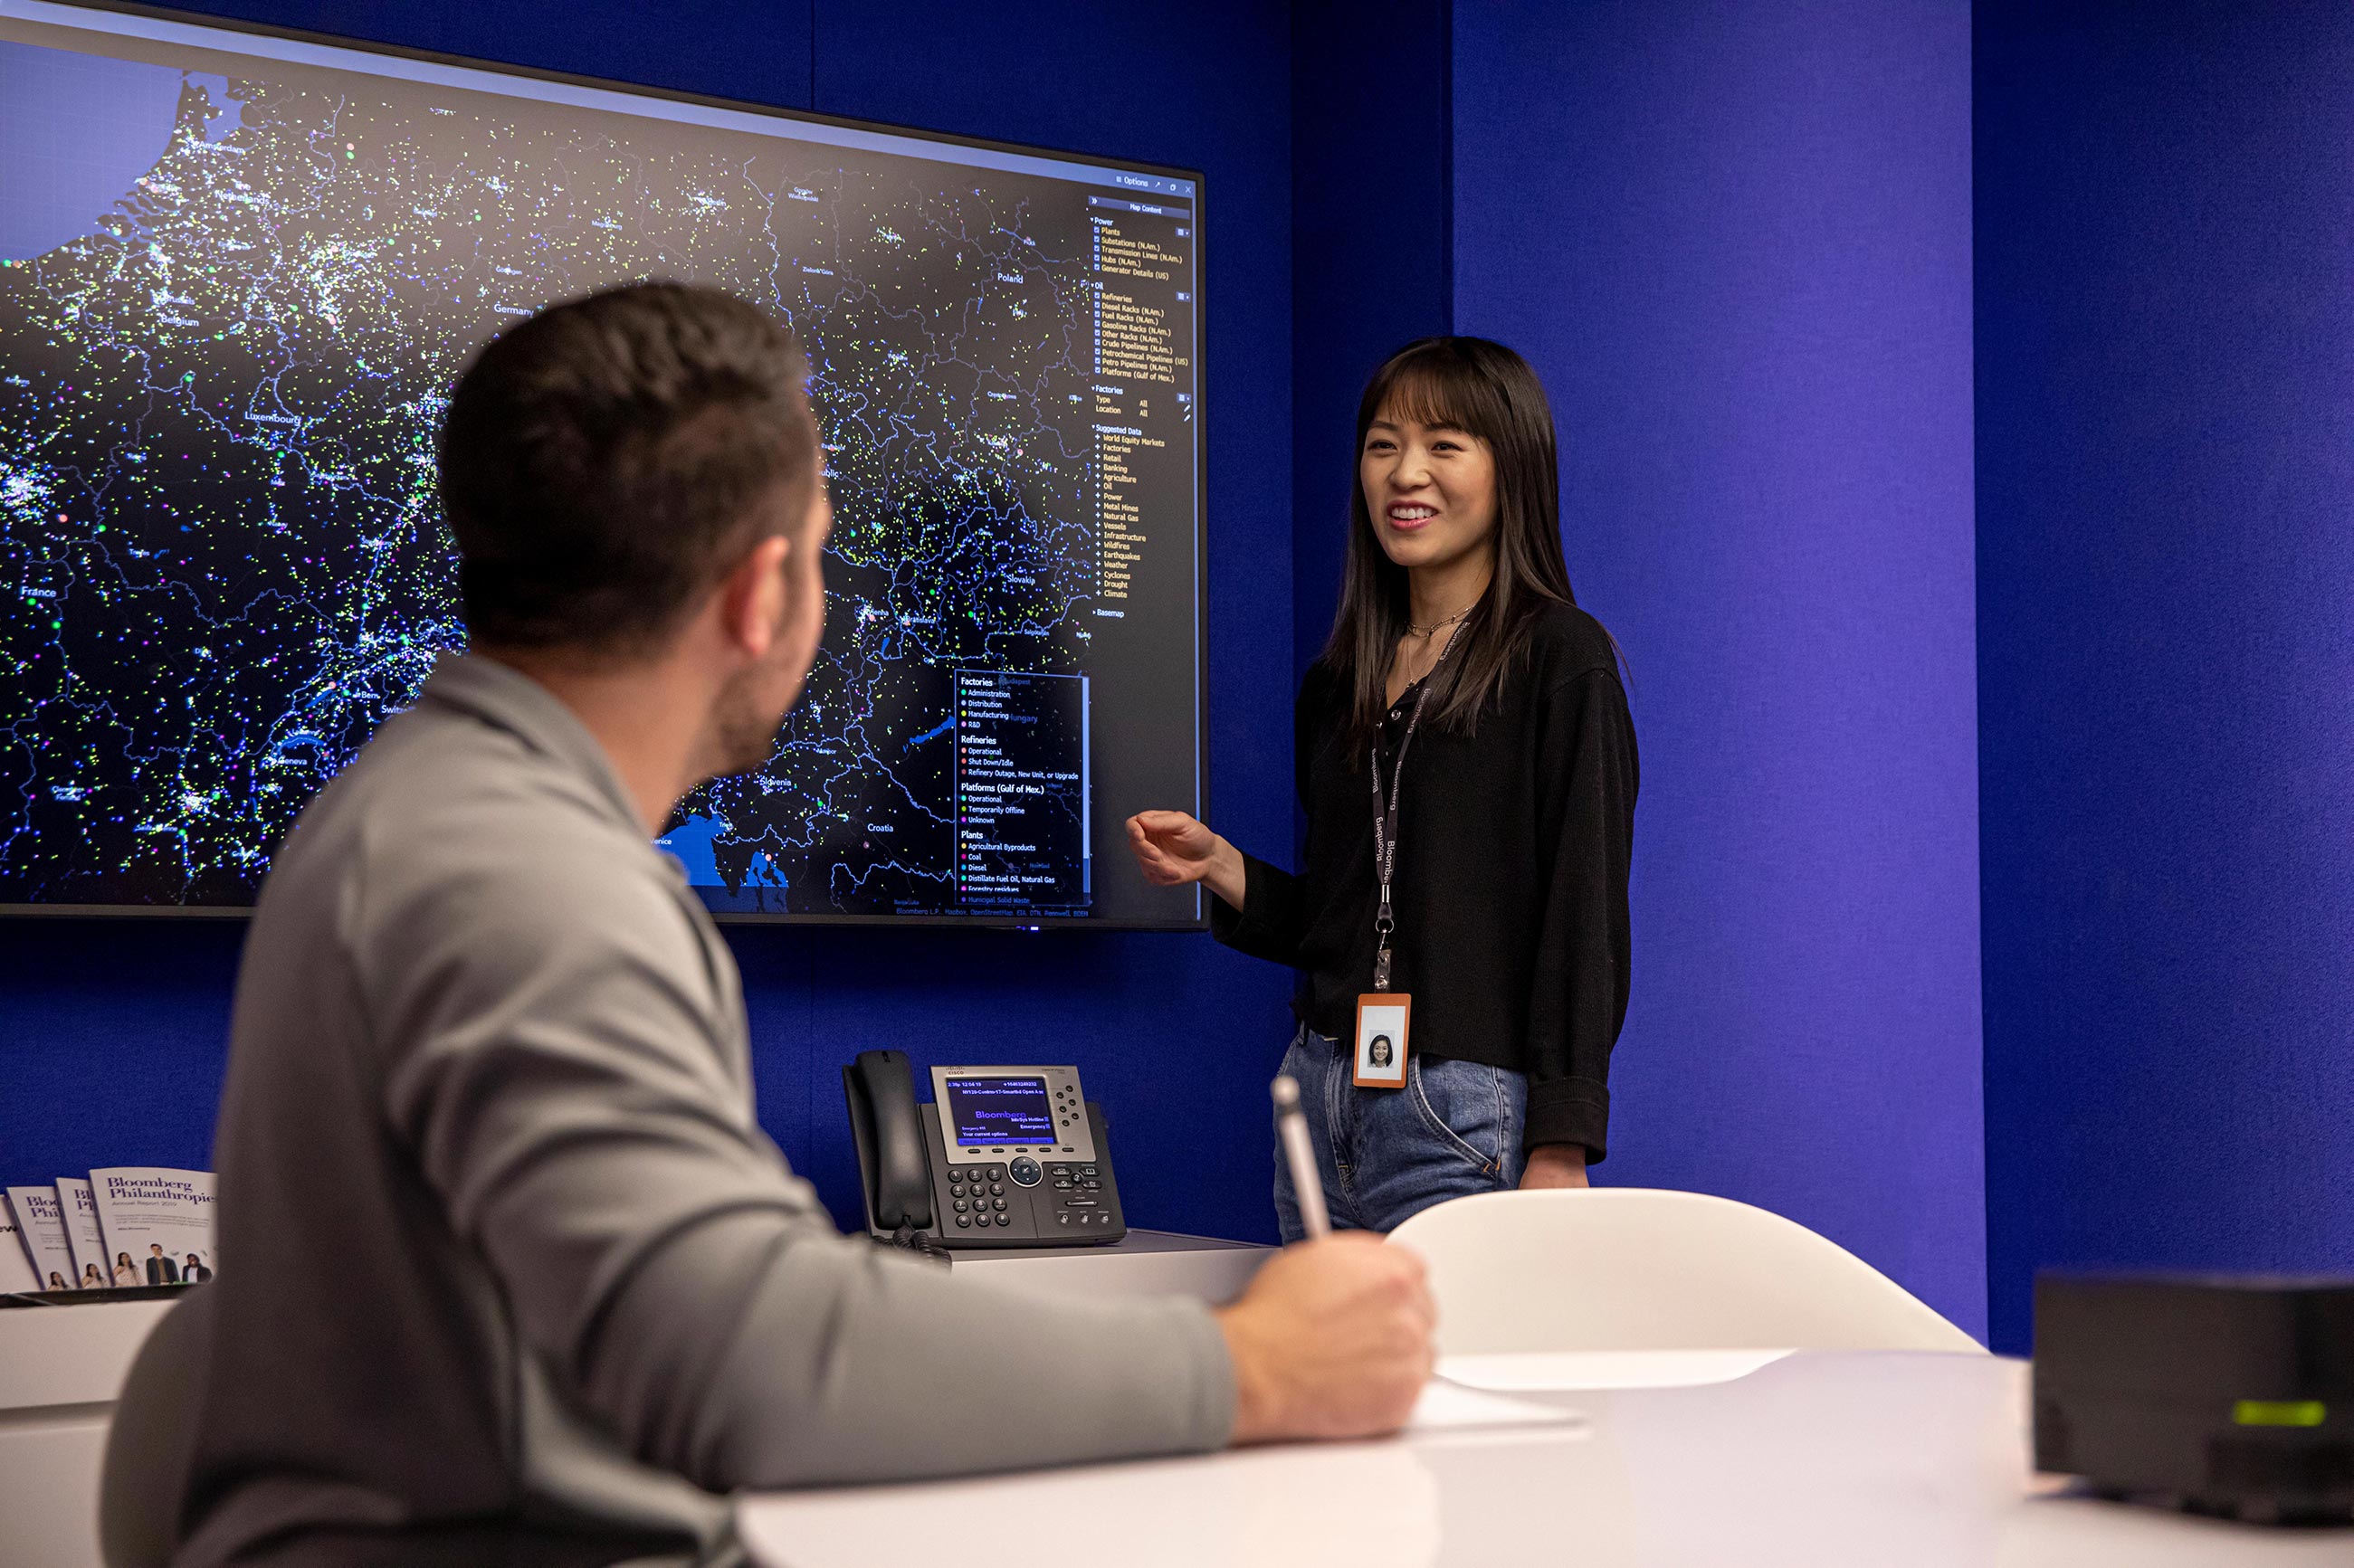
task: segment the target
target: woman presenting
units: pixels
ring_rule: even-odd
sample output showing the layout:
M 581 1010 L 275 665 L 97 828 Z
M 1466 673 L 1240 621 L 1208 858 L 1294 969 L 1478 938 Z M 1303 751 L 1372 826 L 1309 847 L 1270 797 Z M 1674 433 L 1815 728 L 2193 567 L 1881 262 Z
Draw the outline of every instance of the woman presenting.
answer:
M 1343 590 L 1331 633 L 1295 703 L 1295 768 L 1308 827 L 1304 871 L 1296 876 L 1246 854 L 1188 814 L 1146 810 L 1127 823 L 1131 848 L 1150 881 L 1207 885 L 1219 941 L 1301 970 L 1295 1033 L 1282 1069 L 1298 1079 L 1334 1224 L 1384 1231 L 1446 1198 L 1512 1187 L 1582 1186 L 1606 1148 L 1608 1061 L 1628 1005 L 1629 940 L 1628 887 L 1638 775 L 1636 746 L 1612 638 L 1575 604 L 1560 541 L 1555 436 L 1541 383 L 1518 354 L 1482 338 L 1434 337 L 1409 344 L 1378 370 L 1363 397 Z M 1278 1152 L 1275 1200 L 1287 1241 L 1302 1234 L 1288 1173 Z

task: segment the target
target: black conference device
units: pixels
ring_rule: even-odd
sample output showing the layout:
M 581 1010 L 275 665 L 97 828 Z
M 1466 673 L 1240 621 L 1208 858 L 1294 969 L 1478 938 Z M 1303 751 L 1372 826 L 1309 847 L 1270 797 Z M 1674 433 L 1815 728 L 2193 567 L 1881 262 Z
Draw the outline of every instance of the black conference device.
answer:
M 1127 1234 L 1108 1147 L 1108 1125 L 1099 1107 L 1086 1100 L 1075 1066 L 939 1066 L 929 1069 L 936 1096 L 930 1104 L 916 1100 L 914 1067 L 904 1052 L 864 1051 L 842 1072 L 871 1235 L 928 1252 L 1091 1245 L 1117 1242 Z
M 2264 1523 L 2345 1523 L 2354 1519 L 2354 1280 L 2175 1276 L 2052 1275 L 2041 1276 L 2036 1285 L 2032 1418 L 2037 1468 L 2082 1478 L 2095 1494 Z

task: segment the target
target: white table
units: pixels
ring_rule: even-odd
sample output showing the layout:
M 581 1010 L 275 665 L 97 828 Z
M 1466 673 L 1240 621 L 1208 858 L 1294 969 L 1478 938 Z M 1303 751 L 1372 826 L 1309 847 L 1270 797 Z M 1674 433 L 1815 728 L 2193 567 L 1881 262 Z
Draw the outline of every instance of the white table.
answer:
M 99 1555 L 94 1526 L 100 1471 L 113 1406 L 133 1360 L 170 1300 L 114 1302 L 94 1299 L 67 1306 L 0 1309 L 0 1568 L 98 1568 Z M 1273 1249 L 1246 1243 L 1135 1229 L 1111 1245 L 961 1253 L 952 1265 L 957 1270 L 1060 1293 L 1097 1297 L 1180 1293 L 1219 1303 L 1234 1297 Z
M 1260 1245 L 1174 1233 L 1131 1228 L 1119 1242 L 1100 1245 L 954 1252 L 953 1268 L 960 1275 L 1002 1280 L 1062 1294 L 1095 1297 L 1176 1294 L 1220 1304 L 1232 1299 L 1275 1249 Z
M 935 1568 L 939 1563 L 1020 1563 L 1023 1568 L 1508 1568 L 1545 1563 L 1596 1568 L 2312 1568 L 2354 1566 L 2354 1531 L 2281 1532 L 2053 1495 L 2028 1471 L 2026 1363 L 1968 1354 L 1800 1352 L 1713 1385 L 1517 1395 L 1576 1412 L 1575 1425 L 1448 1430 L 1363 1444 L 1290 1446 L 914 1486 L 750 1496 L 738 1508 L 742 1536 L 763 1568 Z

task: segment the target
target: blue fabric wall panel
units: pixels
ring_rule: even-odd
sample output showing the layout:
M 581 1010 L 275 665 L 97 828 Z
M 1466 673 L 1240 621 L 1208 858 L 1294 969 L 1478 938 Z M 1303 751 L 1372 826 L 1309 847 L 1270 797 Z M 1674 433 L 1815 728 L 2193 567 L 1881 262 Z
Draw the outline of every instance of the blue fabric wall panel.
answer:
M 1353 417 L 1365 381 L 1388 354 L 1414 337 L 1452 330 L 1451 5 L 1445 0 L 1303 0 L 1293 7 L 1293 601 L 1295 668 L 1303 673 L 1322 647 L 1334 614 L 1344 556 L 1348 500 L 1355 460 Z
M 1288 38 L 1286 13 L 1265 5 L 1101 7 L 1039 1 L 1005 6 L 827 5 L 815 8 L 817 107 L 828 112 L 1202 168 L 1208 177 L 1206 405 L 1210 425 L 1212 789 L 1219 823 L 1239 839 L 1280 853 L 1290 838 Z M 1264 1088 L 1286 1035 L 1287 973 L 1218 950 L 1206 937 L 735 928 L 729 937 L 746 977 L 763 1122 L 846 1222 L 857 1212 L 837 1067 L 859 1048 L 898 1045 L 920 1059 L 1075 1059 L 1115 1117 L 1129 1216 L 1135 1224 L 1271 1238 Z M 0 1176 L 32 1181 L 103 1162 L 207 1160 L 239 925 L 0 923 Z M 247 19 L 796 107 L 810 104 L 812 9 L 802 5 L 580 6 L 281 4 L 235 7 Z M 126 1098 L 113 1085 L 127 1069 L 150 1084 Z
M 0 918 L 0 1183 L 45 1182 L 101 1165 L 137 1163 L 203 1169 L 209 1165 L 214 1120 L 225 1068 L 230 988 L 246 927 L 242 920 L 135 920 Z
M 2346 1046 L 2354 1004 L 2354 729 L 2345 718 L 2354 679 L 2354 15 L 2338 6 L 1989 3 L 1977 18 L 1979 590 L 1991 1296 L 1997 1345 L 2028 1350 L 2033 1272 L 2041 1267 L 2120 1266 L 2344 1271 L 2354 1252 L 2354 1054 Z
M 1633 1002 L 1614 1069 L 1615 1148 L 1605 1181 L 1714 1191 L 1782 1212 L 1857 1251 L 1973 1332 L 1985 1325 L 1974 652 L 1968 5 L 1958 0 L 1896 6 L 1812 0 L 1779 5 L 1492 4 L 1455 11 L 1456 326 L 1511 342 L 1534 360 L 1553 396 L 1563 442 L 1566 548 L 1580 596 L 1625 643 L 1644 768 L 1637 832 Z

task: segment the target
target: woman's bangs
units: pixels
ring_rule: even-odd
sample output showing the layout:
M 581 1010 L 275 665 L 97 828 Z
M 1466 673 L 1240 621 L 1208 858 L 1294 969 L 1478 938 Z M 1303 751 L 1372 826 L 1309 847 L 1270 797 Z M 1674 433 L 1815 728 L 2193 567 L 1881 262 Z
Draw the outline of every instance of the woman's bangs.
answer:
M 1478 377 L 1469 366 L 1435 356 L 1420 357 L 1397 366 L 1372 400 L 1373 418 L 1431 428 L 1454 429 L 1488 440 L 1491 439 L 1477 417 Z

